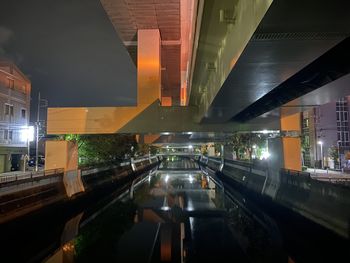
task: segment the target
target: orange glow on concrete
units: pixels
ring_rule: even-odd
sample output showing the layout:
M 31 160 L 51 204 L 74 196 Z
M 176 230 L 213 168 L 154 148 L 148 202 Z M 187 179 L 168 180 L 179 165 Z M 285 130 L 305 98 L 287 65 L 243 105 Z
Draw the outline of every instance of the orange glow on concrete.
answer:
M 149 104 L 153 103 L 156 99 L 160 99 L 161 95 L 161 81 L 160 58 L 160 35 L 158 29 L 152 29 L 148 30 L 138 30 L 138 35 L 137 66 L 138 64 L 137 71 L 138 99 L 138 107 L 141 104 Z
M 281 130 L 286 131 L 300 131 L 301 129 L 300 117 L 300 113 L 296 113 L 298 114 L 288 115 L 290 116 L 281 117 Z
M 119 130 L 154 102 L 160 99 L 161 76 L 160 71 L 160 37 L 158 28 L 150 30 L 138 30 L 138 58 L 137 79 L 137 107 L 90 107 L 68 108 L 48 108 L 48 115 L 47 134 L 66 134 L 68 133 L 81 134 L 116 133 Z
M 172 97 L 162 97 L 161 104 L 163 106 L 168 106 L 166 107 L 172 106 Z
M 299 137 L 296 138 L 292 137 L 283 137 L 282 140 L 284 159 L 284 168 L 289 169 L 301 171 L 302 162 L 301 161 L 301 142 Z M 281 117 L 281 131 L 295 131 L 300 132 L 301 127 L 300 122 L 300 112 L 286 117 Z
M 187 87 L 185 83 L 181 88 L 180 93 L 181 106 L 186 106 L 187 100 Z
M 284 159 L 284 168 L 289 169 L 300 171 L 301 171 L 301 165 L 302 167 L 301 158 L 301 147 L 300 138 L 282 138 L 283 147 Z
M 149 135 L 144 135 L 144 143 L 146 144 L 150 144 L 155 142 L 160 136 L 160 134 L 147 134 Z
M 76 170 L 78 167 L 78 150 L 77 146 L 74 142 L 61 140 L 63 141 L 46 141 L 45 154 L 45 170 L 62 168 L 66 171 L 71 170 Z
M 181 31 L 181 56 L 180 67 L 181 73 L 180 106 L 186 106 L 187 102 L 187 95 L 186 97 L 187 92 L 188 84 L 187 86 L 190 67 L 189 59 L 191 58 L 192 50 L 193 36 L 192 31 L 193 13 L 195 1 L 193 0 L 180 0 L 180 9 Z

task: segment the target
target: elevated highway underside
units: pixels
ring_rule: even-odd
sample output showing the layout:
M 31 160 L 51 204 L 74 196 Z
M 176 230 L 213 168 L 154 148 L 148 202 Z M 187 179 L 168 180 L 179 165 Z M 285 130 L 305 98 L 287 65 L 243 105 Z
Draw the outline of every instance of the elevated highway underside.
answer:
M 105 133 L 130 133 L 183 132 L 246 131 L 281 128 L 280 118 L 328 102 L 336 97 L 348 95 L 349 91 L 346 85 L 350 70 L 348 53 L 350 20 L 344 13 L 350 3 L 340 0 L 331 4 L 317 1 L 262 1 L 258 3 L 247 1 L 194 1 L 184 7 L 184 1 L 162 2 L 126 2 L 114 0 L 103 0 L 102 5 L 137 68 L 137 106 L 127 107 L 48 108 L 48 134 L 76 133 L 80 134 Z M 147 30 L 158 30 L 160 39 L 153 43 L 137 37 L 138 33 Z M 160 53 L 154 58 L 158 64 L 152 64 L 153 71 L 149 71 L 150 64 L 144 64 L 145 56 L 151 49 L 155 51 L 157 45 Z M 143 47 L 147 47 L 145 54 L 141 51 Z

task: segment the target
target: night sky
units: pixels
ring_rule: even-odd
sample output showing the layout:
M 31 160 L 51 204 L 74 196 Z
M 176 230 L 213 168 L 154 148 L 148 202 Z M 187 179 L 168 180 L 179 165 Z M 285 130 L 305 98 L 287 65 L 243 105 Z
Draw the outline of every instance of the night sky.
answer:
M 123 106 L 136 104 L 136 69 L 101 5 L 99 0 L 0 0 L 0 58 L 8 58 L 14 61 L 17 65 L 32 81 L 32 119 L 36 112 L 35 108 L 38 91 L 48 100 L 50 107 L 69 106 L 67 107 L 86 106 Z

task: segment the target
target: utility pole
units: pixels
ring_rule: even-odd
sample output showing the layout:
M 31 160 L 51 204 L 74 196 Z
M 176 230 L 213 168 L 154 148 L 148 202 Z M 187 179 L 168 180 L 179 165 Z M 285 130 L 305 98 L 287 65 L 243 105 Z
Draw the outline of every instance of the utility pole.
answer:
M 41 100 L 40 91 L 38 95 L 37 109 L 37 113 L 36 130 L 36 147 L 35 164 L 35 171 L 38 171 L 38 151 L 39 135 L 39 129 L 40 113 L 40 106 Z

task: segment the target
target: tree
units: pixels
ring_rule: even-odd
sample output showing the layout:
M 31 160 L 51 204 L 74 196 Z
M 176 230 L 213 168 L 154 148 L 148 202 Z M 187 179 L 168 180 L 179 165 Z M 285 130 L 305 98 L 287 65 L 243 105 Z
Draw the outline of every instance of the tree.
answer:
M 233 152 L 235 153 L 237 159 L 241 159 L 239 157 L 239 152 L 241 145 L 240 137 L 238 133 L 236 133 L 232 135 L 231 139 L 229 144 L 232 145 Z
M 334 162 L 334 167 L 335 169 L 336 165 L 338 165 L 339 154 L 338 153 L 338 147 L 333 145 L 334 146 L 331 146 L 328 150 L 328 154 L 330 157 Z
M 78 144 L 78 148 L 80 164 L 86 165 L 90 165 L 98 163 L 113 163 L 121 161 L 124 159 L 125 155 L 132 155 L 132 148 L 135 148 L 137 144 L 135 136 L 131 135 L 119 134 L 110 134 L 88 135 L 75 135 L 69 134 L 60 139 L 74 141 Z
M 235 133 L 231 138 L 231 142 L 229 143 L 233 146 L 233 150 L 236 154 L 237 159 L 241 159 L 245 156 L 243 155 L 248 155 L 249 160 L 252 160 L 252 156 L 254 144 L 257 148 L 260 148 L 265 147 L 266 141 L 266 135 L 257 133 Z

